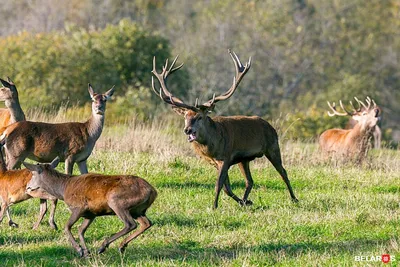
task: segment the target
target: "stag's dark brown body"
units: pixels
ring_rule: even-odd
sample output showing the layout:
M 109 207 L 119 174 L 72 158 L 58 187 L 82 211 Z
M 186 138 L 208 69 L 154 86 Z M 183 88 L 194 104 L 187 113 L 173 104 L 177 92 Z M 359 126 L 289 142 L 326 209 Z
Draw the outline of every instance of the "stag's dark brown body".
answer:
M 267 122 L 259 117 L 255 116 L 250 117 L 244 116 L 231 116 L 227 117 L 219 116 L 211 118 L 207 116 L 206 118 L 208 125 L 209 134 L 205 136 L 205 140 L 198 140 L 192 143 L 196 152 L 217 165 L 227 160 L 234 164 L 244 161 L 251 161 L 259 157 L 266 155 L 275 158 L 274 153 L 277 149 L 279 152 L 278 138 L 275 129 Z

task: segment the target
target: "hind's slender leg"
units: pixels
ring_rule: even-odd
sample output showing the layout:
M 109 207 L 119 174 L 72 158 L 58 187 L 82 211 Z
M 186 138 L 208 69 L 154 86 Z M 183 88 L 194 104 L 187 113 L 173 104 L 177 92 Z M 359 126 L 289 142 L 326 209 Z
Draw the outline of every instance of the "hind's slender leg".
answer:
M 250 170 L 249 165 L 250 162 L 248 161 L 244 161 L 239 163 L 239 167 L 241 171 L 241 173 L 245 176 L 246 182 L 246 189 L 243 197 L 242 204 L 243 205 L 251 205 L 253 204 L 252 201 L 248 200 L 248 197 L 252 189 L 253 185 L 253 181 Z
M 43 218 L 47 211 L 47 203 L 46 199 L 40 199 L 40 210 L 39 215 L 37 221 L 34 225 L 32 229 L 36 230 L 40 224 L 40 223 L 43 219 Z
M 122 230 L 116 233 L 110 237 L 104 240 L 101 246 L 98 251 L 98 253 L 100 253 L 104 252 L 109 245 L 111 243 L 117 239 L 118 238 L 130 232 L 135 229 L 137 225 L 129 211 L 129 210 L 121 208 L 119 204 L 115 202 L 119 201 L 114 201 L 114 203 L 109 203 L 110 206 L 118 217 L 124 222 L 125 226 Z
M 266 156 L 270 161 L 281 176 L 284 181 L 285 182 L 288 189 L 293 202 L 298 202 L 298 200 L 295 196 L 288 178 L 287 173 L 282 164 L 281 156 L 278 144 L 274 144 L 276 145 L 268 149 L 267 153 L 265 154 Z
M 137 220 L 140 225 L 139 229 L 135 231 L 135 232 L 124 239 L 119 248 L 119 250 L 122 254 L 125 250 L 125 249 L 129 242 L 130 242 L 145 231 L 150 228 L 152 224 L 150 220 L 144 215 L 137 218 Z

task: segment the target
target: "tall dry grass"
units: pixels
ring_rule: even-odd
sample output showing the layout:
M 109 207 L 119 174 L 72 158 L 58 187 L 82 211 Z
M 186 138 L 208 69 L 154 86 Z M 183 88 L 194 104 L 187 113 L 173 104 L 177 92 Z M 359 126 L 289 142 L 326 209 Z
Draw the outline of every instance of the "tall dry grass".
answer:
M 192 150 L 191 144 L 187 142 L 186 135 L 183 134 L 183 121 L 181 117 L 177 116 L 161 116 L 145 122 L 134 118 L 120 122 L 107 120 L 107 113 L 106 116 L 106 123 L 101 136 L 96 145 L 94 152 L 99 151 L 105 151 L 152 154 L 155 160 L 168 161 L 177 157 L 194 157 L 196 156 Z M 373 169 L 392 172 L 400 172 L 400 154 L 398 150 L 393 150 L 386 148 L 376 150 L 374 149 L 370 150 L 365 160 L 359 165 L 347 159 L 328 159 L 323 157 L 315 140 L 305 140 L 301 141 L 289 139 L 286 134 L 289 129 L 283 127 L 282 118 L 270 122 L 277 130 L 279 136 L 282 156 L 285 166 L 304 166 L 331 165 L 338 167 L 345 165 L 353 165 L 360 168 Z M 41 109 L 29 110 L 27 116 L 29 120 L 57 123 L 71 121 L 86 121 L 90 116 L 91 109 L 90 106 L 80 107 L 69 107 L 66 105 L 59 109 L 48 112 L 45 112 Z M 256 166 L 265 166 L 265 158 L 254 161 Z

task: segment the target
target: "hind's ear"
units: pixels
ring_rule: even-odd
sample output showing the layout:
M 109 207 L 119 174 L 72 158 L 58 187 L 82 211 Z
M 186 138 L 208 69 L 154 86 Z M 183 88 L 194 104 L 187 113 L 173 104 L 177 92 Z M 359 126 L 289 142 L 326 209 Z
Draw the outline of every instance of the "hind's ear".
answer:
M 39 165 L 31 164 L 26 162 L 22 162 L 22 163 L 28 170 L 33 171 L 40 172 L 41 170 L 41 166 Z
M 106 98 L 106 100 L 109 100 L 113 94 L 115 90 L 115 86 L 116 85 L 112 86 L 112 88 L 107 91 L 104 95 Z
M 88 91 L 90 95 L 90 96 L 92 99 L 93 100 L 94 100 L 94 96 L 95 94 L 93 89 L 90 83 L 88 85 Z

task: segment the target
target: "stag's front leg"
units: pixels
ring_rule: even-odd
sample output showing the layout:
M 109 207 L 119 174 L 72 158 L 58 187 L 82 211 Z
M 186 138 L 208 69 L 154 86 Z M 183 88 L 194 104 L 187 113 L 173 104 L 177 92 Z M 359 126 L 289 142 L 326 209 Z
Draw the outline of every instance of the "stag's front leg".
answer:
M 232 198 L 237 202 L 240 204 L 242 201 L 241 199 L 234 194 L 231 188 L 229 177 L 228 173 L 227 176 L 225 180 L 224 186 L 223 188 L 226 194 Z
M 225 182 L 228 177 L 228 172 L 230 165 L 230 164 L 226 162 L 225 161 L 219 169 L 219 175 L 218 179 L 216 183 L 215 190 L 216 195 L 215 196 L 214 204 L 213 208 L 216 209 L 218 206 L 218 201 L 220 192 Z

